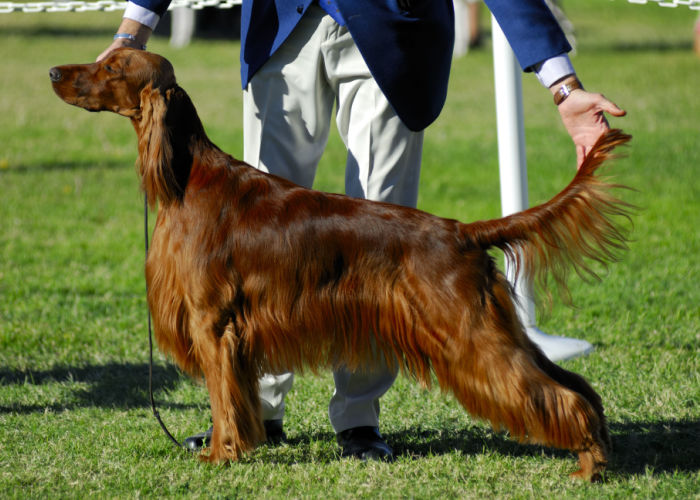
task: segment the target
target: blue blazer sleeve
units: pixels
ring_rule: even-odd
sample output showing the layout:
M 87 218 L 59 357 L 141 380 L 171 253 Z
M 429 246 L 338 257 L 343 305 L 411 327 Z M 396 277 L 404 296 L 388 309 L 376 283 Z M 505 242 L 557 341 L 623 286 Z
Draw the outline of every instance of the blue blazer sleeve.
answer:
M 172 0 L 130 0 L 131 2 L 155 13 L 162 17 L 167 10 Z
M 499 24 L 510 44 L 522 69 L 528 71 L 535 65 L 552 57 L 570 52 L 571 48 L 557 21 L 543 0 L 484 0 Z

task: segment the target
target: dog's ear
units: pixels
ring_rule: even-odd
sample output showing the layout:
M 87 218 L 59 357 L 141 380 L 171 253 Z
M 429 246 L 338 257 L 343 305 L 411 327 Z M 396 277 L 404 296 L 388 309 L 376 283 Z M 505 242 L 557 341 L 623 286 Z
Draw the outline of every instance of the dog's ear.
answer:
M 157 199 L 164 204 L 168 204 L 178 198 L 181 191 L 172 168 L 173 156 L 173 147 L 171 141 L 171 132 L 166 122 L 166 116 L 168 109 L 167 95 L 163 95 L 159 89 L 154 87 L 149 83 L 140 91 L 140 117 L 135 121 L 134 125 L 137 129 L 139 140 L 138 146 L 139 154 L 138 168 L 143 188 L 147 196 L 149 206 L 153 208 Z

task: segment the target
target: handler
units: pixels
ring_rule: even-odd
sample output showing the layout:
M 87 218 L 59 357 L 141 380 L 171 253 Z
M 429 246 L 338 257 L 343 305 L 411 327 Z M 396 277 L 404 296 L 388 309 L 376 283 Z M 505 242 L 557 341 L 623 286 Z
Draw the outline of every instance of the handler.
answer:
M 286 178 L 305 187 L 312 187 L 316 169 L 328 138 L 332 108 L 337 105 L 335 121 L 348 151 L 346 167 L 346 193 L 352 196 L 416 207 L 424 129 L 437 118 L 445 102 L 454 41 L 453 0 L 243 0 L 241 22 L 241 77 L 244 94 L 244 161 L 258 168 Z M 523 71 L 534 72 L 544 87 L 552 92 L 563 122 L 576 147 L 578 164 L 608 126 L 604 112 L 620 117 L 626 113 L 604 97 L 584 90 L 567 55 L 571 47 L 543 0 L 485 0 L 512 46 Z M 396 373 L 385 366 L 375 366 L 371 372 L 334 371 L 335 391 L 329 405 L 329 416 L 343 455 L 367 459 L 392 459 L 392 449 L 379 433 L 379 399 L 395 381 Z M 119 47 L 143 48 L 171 0 L 130 0 L 114 41 L 98 58 Z M 293 374 L 265 375 L 261 380 L 261 396 L 268 441 L 285 440 L 282 424 L 285 396 L 292 386 Z M 566 339 L 553 337 L 554 345 L 540 345 L 551 359 L 562 359 L 561 349 L 572 350 Z M 185 439 L 191 449 L 206 445 L 212 430 Z

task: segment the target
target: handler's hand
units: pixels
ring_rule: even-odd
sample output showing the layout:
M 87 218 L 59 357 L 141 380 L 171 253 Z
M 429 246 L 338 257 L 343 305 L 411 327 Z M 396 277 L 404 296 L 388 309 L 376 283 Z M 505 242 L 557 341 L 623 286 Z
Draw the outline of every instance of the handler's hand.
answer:
M 620 117 L 627 113 L 601 94 L 588 92 L 582 89 L 575 89 L 558 107 L 559 112 L 563 123 L 575 145 L 577 156 L 577 166 L 580 168 L 584 158 L 601 135 L 610 129 L 604 114 L 606 112 L 613 116 Z
M 98 62 L 106 57 L 112 50 L 123 47 L 129 47 L 141 49 L 147 42 L 152 32 L 151 28 L 142 24 L 127 18 L 123 18 L 118 30 L 117 33 L 127 33 L 133 35 L 136 40 L 131 40 L 127 38 L 120 38 L 114 39 L 112 43 L 98 56 L 96 60 Z

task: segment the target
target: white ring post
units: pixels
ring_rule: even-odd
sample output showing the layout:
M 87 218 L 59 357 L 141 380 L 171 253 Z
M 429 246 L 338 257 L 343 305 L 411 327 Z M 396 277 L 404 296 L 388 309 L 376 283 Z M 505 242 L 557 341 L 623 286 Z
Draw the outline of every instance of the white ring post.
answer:
M 527 209 L 528 205 L 527 170 L 526 164 L 521 69 L 507 40 L 495 18 L 492 15 L 492 31 L 499 162 L 500 185 L 502 212 L 504 216 Z M 536 315 L 531 286 L 523 277 L 515 280 L 515 270 L 506 261 L 506 275 L 511 283 L 515 282 L 515 292 L 519 299 L 518 314 L 531 340 L 537 344 L 552 361 L 568 359 L 590 352 L 594 348 L 591 344 L 583 340 L 549 336 L 540 331 L 536 325 Z
M 182 48 L 188 45 L 191 41 L 194 34 L 196 21 L 195 12 L 194 10 L 188 7 L 178 7 L 170 10 L 171 14 L 171 29 L 170 46 L 177 48 Z

